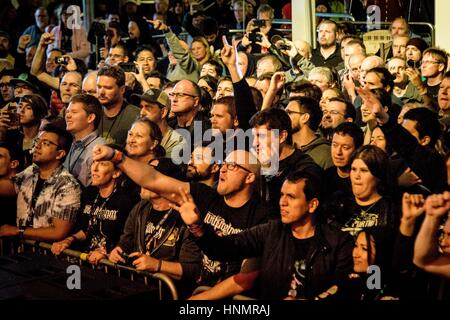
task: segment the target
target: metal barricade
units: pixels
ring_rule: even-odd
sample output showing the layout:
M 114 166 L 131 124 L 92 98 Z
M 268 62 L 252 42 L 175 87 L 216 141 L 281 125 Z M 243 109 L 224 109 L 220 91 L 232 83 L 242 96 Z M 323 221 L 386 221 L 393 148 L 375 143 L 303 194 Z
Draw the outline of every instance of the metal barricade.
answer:
M 433 24 L 425 22 L 409 22 L 407 23 L 411 26 L 419 26 L 428 27 L 430 30 L 431 42 L 431 46 L 435 46 L 435 27 Z M 367 25 L 367 21 L 356 21 L 352 20 L 354 21 L 349 21 L 350 24 L 357 25 Z M 393 23 L 389 22 L 376 22 L 381 26 L 389 26 Z
M 232 298 L 232 300 L 240 301 L 255 300 L 254 298 L 242 295 L 234 295 Z M 208 290 L 212 288 L 208 286 L 198 286 L 194 291 L 192 295 L 194 296 L 195 295 L 199 294 Z
M 98 266 L 104 267 L 104 274 L 110 274 L 112 269 L 117 271 L 117 275 L 113 275 L 121 278 L 121 271 L 127 271 L 130 275 L 130 280 L 134 282 L 137 275 L 143 277 L 145 285 L 149 285 L 148 279 L 155 279 L 158 283 L 158 291 L 159 299 L 163 300 L 164 285 L 173 300 L 178 300 L 178 293 L 175 285 L 172 279 L 165 274 L 161 273 L 153 273 L 145 271 L 139 271 L 132 267 L 120 264 L 114 263 L 106 259 L 99 260 Z M 9 255 L 20 254 L 27 252 L 27 249 L 37 256 L 41 255 L 46 256 L 50 251 L 52 245 L 49 243 L 30 240 L 25 240 L 18 244 L 10 245 L 10 248 L 6 248 L 4 241 L 5 240 L 0 238 L 0 256 L 5 257 Z M 80 266 L 87 261 L 88 255 L 89 254 L 70 249 L 65 249 L 59 256 L 68 260 L 75 258 L 77 259 Z M 93 269 L 97 267 L 91 265 Z M 102 272 L 98 270 L 97 272 Z

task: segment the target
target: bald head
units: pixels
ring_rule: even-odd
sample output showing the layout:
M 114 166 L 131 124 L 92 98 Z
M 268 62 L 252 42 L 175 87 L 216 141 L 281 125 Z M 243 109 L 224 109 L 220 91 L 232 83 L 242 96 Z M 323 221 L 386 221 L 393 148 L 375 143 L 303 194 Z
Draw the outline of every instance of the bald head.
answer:
M 257 158 L 251 153 L 247 151 L 243 150 L 236 150 L 232 152 L 226 157 L 226 162 L 233 162 L 238 164 L 247 169 L 256 175 L 259 175 L 260 169 L 260 164 Z
M 97 74 L 99 72 L 95 71 L 90 71 L 84 78 L 82 84 L 82 92 L 86 94 L 90 94 L 91 95 L 96 96 L 96 92 Z
M 361 65 L 360 76 L 360 81 L 363 85 L 365 83 L 364 79 L 368 71 L 376 67 L 384 67 L 384 63 L 383 59 L 377 56 L 373 55 L 364 59 Z

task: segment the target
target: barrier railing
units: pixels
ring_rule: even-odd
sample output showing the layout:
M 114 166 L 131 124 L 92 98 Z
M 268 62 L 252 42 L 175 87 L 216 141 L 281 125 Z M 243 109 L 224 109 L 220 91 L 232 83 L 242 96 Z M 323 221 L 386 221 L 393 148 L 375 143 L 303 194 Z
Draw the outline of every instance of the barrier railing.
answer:
M 435 27 L 433 24 L 425 22 L 409 22 L 407 23 L 411 26 L 422 26 L 427 27 L 430 29 L 431 41 L 431 45 L 434 46 L 435 46 Z M 356 25 L 366 25 L 367 23 L 367 21 L 350 21 L 349 23 Z M 379 22 L 375 23 L 378 24 L 381 26 L 389 26 L 393 23 L 389 22 Z
M 206 291 L 212 288 L 208 286 L 198 286 L 194 291 L 192 295 L 196 295 Z M 231 298 L 234 300 L 240 301 L 251 300 L 257 300 L 255 299 L 247 296 L 241 295 L 235 295 Z
M 106 259 L 101 259 L 98 264 L 105 267 L 105 273 L 109 272 L 108 268 L 112 268 L 118 270 L 117 274 L 120 278 L 120 271 L 123 270 L 129 271 L 131 275 L 131 280 L 134 281 L 134 275 L 136 274 L 144 277 L 144 282 L 147 286 L 149 277 L 158 281 L 159 299 L 163 300 L 163 288 L 162 283 L 167 287 L 173 300 L 178 300 L 178 293 L 175 285 L 172 279 L 165 274 L 161 273 L 153 273 L 145 271 L 139 271 L 132 267 L 120 264 L 114 263 Z M 33 253 L 38 253 L 38 249 L 45 249 L 45 256 L 50 250 L 52 245 L 49 243 L 30 240 L 24 240 L 15 250 L 12 246 L 7 254 L 22 253 L 25 251 L 25 246 L 31 247 Z M 86 253 L 70 249 L 66 249 L 60 253 L 64 256 L 79 259 L 80 265 L 88 259 L 88 254 Z M 5 255 L 5 247 L 2 239 L 0 237 L 0 254 L 1 256 Z

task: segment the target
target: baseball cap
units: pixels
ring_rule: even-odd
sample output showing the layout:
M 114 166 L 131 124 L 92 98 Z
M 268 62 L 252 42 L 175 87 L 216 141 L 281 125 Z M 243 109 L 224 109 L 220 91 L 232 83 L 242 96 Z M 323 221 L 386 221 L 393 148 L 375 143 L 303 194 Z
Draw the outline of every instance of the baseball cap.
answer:
M 135 94 L 132 95 L 132 97 L 135 97 L 150 103 L 156 103 L 160 105 L 161 107 L 165 107 L 170 108 L 170 101 L 169 97 L 165 92 L 158 89 L 152 89 L 154 88 L 147 90 L 146 92 L 141 95 Z
M 27 73 L 22 73 L 16 78 L 14 78 L 10 80 L 11 85 L 14 86 L 20 83 L 24 83 L 25 84 L 32 89 L 33 89 L 34 92 L 39 92 L 39 88 L 33 83 L 31 81 L 31 76 Z

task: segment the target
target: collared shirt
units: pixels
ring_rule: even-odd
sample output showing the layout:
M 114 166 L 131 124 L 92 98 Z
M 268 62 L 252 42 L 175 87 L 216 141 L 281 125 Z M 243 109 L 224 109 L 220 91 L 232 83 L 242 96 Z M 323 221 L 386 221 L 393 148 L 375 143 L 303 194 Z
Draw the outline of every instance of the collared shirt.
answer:
M 174 130 L 170 128 L 164 136 L 161 142 L 161 146 L 165 149 L 166 153 L 166 157 L 171 158 L 174 156 L 179 156 L 179 151 L 184 149 L 184 145 L 188 144 L 187 143 L 183 136 L 178 133 Z M 173 150 L 175 152 L 172 154 Z
M 33 195 L 39 176 L 39 167 L 33 164 L 20 173 L 16 175 L 13 179 L 14 184 L 17 195 L 17 217 L 16 221 L 18 226 L 25 226 L 29 216 L 32 216 L 32 227 L 37 228 L 50 227 L 53 223 L 53 219 L 59 219 L 67 221 L 75 221 L 80 205 L 81 188 L 75 178 L 62 166 L 58 167 L 48 179 L 44 181 L 41 192 L 37 196 L 35 201 L 32 201 Z
M 106 143 L 104 139 L 98 136 L 97 131 L 94 131 L 81 140 L 73 142 L 69 152 L 65 159 L 64 166 L 74 177 L 78 179 L 81 184 L 85 187 L 89 186 L 91 183 L 91 175 L 90 171 L 92 163 L 92 156 L 93 148 L 97 145 Z

